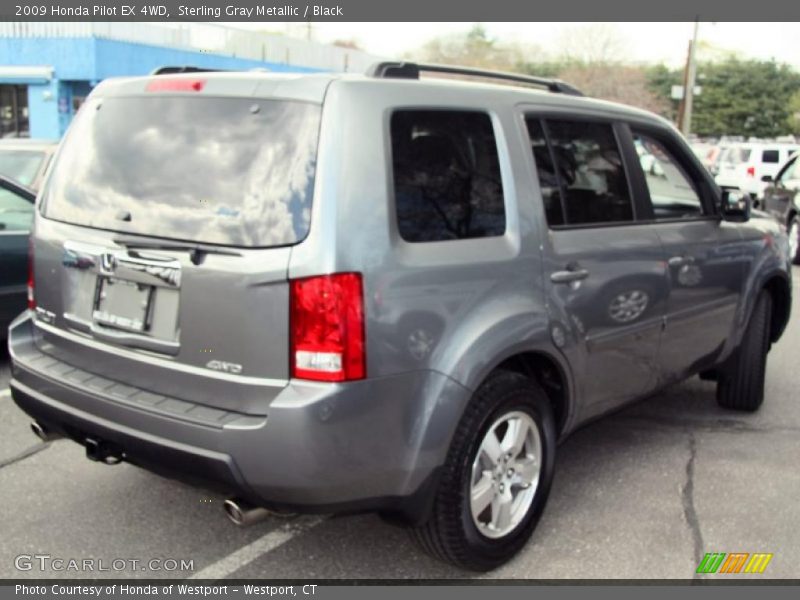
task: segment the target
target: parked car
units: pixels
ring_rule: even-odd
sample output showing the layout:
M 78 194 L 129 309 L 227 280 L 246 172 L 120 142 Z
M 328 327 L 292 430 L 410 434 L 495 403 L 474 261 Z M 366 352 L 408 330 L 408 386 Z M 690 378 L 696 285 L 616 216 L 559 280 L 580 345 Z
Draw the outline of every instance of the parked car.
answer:
M 5 342 L 9 325 L 14 318 L 25 310 L 27 293 L 29 232 L 33 219 L 35 192 L 26 186 L 0 174 L 0 341 Z
M 66 436 L 86 447 L 87 458 L 111 464 L 124 461 L 181 479 L 203 481 L 227 494 L 227 515 L 241 525 L 272 511 L 314 512 L 373 511 L 409 526 L 424 549 L 461 567 L 484 571 L 504 563 L 526 543 L 544 510 L 556 463 L 557 442 L 588 421 L 695 373 L 717 380 L 717 402 L 728 409 L 754 411 L 763 401 L 767 350 L 779 339 L 789 318 L 791 284 L 787 237 L 775 220 L 752 212 L 747 194 L 720 191 L 678 132 L 665 120 L 648 112 L 586 98 L 560 81 L 451 67 L 382 62 L 365 75 L 194 72 L 105 81 L 95 88 L 71 126 L 47 181 L 32 236 L 31 308 L 9 328 L 13 400 L 34 419 L 33 430 L 43 439 Z M 420 77 L 420 72 L 515 81 L 539 89 Z M 643 171 L 637 147 L 659 165 Z
M 768 186 L 765 192 L 762 208 L 776 218 L 785 225 L 788 235 L 790 247 L 790 254 L 795 265 L 800 263 L 800 155 L 794 154 L 779 170 L 773 181 L 768 181 Z
M 3 139 L 0 143 L 0 341 L 5 342 L 8 326 L 12 319 L 26 308 L 26 289 L 28 266 L 28 235 L 33 219 L 35 194 L 57 145 L 53 142 L 43 140 Z
M 4 175 L 13 179 L 25 186 L 34 190 L 38 190 L 51 159 L 58 145 L 57 141 L 37 139 L 16 138 L 0 139 L 0 175 Z
M 781 164 L 785 162 L 791 154 L 800 149 L 799 145 L 783 143 L 755 143 L 749 142 L 733 144 L 722 153 L 718 172 L 716 176 L 716 182 L 723 187 L 736 188 L 750 194 L 755 198 L 761 199 L 768 185 L 766 178 L 771 178 L 776 175 Z

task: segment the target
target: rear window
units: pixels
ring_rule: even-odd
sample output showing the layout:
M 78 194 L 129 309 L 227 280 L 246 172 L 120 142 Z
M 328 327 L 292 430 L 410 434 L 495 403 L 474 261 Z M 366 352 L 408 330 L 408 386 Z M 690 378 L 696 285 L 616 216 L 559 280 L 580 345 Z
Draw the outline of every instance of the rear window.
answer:
M 744 163 L 750 160 L 751 153 L 751 149 L 745 148 L 734 147 L 723 150 L 721 162 L 733 165 Z
M 215 244 L 254 247 L 294 244 L 306 236 L 309 226 L 320 115 L 320 106 L 307 103 L 246 98 L 154 96 L 95 99 L 86 103 L 73 123 L 48 183 L 44 208 L 46 217 L 70 223 L 110 230 Z
M 779 150 L 764 150 L 762 154 L 762 163 L 778 163 L 780 159 L 779 158 Z
M 45 156 L 44 152 L 24 150 L 0 150 L 0 173 L 17 181 L 27 186 L 32 183 L 41 166 Z

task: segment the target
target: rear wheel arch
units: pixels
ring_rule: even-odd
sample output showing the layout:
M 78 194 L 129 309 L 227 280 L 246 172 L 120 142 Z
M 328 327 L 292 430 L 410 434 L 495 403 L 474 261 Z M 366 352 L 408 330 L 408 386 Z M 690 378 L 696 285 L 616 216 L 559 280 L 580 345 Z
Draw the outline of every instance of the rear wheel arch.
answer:
M 551 405 L 555 419 L 556 431 L 559 436 L 564 433 L 571 417 L 572 400 L 569 376 L 565 365 L 550 353 L 542 350 L 530 350 L 516 353 L 501 360 L 493 367 L 484 379 L 488 379 L 491 374 L 499 370 L 515 372 L 530 378 L 537 382 L 545 393 Z
M 770 326 L 770 341 L 774 343 L 780 338 L 788 322 L 791 308 L 791 290 L 789 282 L 785 277 L 778 275 L 772 275 L 764 284 L 761 289 L 765 290 L 770 294 L 772 301 L 772 306 Z

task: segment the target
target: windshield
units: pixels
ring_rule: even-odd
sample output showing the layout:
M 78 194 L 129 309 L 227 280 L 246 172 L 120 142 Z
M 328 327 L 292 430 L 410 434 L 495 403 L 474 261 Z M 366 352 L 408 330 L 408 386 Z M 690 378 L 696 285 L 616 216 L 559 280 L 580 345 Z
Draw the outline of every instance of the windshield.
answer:
M 0 173 L 14 179 L 24 185 L 29 186 L 33 181 L 40 168 L 45 155 L 43 152 L 26 150 L 0 150 Z
M 116 231 L 226 245 L 261 247 L 296 243 L 306 236 L 309 225 L 320 111 L 318 104 L 248 98 L 154 96 L 95 99 L 86 103 L 72 125 L 47 186 L 43 204 L 46 217 L 71 223 Z

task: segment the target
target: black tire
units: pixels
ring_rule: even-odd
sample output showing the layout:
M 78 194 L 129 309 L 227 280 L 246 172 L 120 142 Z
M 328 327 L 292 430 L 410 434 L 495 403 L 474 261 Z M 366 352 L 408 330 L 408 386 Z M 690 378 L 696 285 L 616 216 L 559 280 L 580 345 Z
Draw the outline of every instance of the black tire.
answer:
M 762 290 L 758 297 L 743 337 L 738 347 L 720 370 L 717 388 L 717 400 L 720 405 L 726 408 L 743 411 L 756 411 L 763 403 L 767 355 L 770 345 L 770 328 L 772 301 L 770 294 Z
M 439 559 L 469 570 L 488 571 L 503 564 L 519 551 L 529 539 L 544 509 L 553 477 L 556 445 L 556 432 L 552 408 L 545 394 L 536 382 L 520 374 L 499 369 L 477 390 L 460 421 L 454 436 L 435 496 L 433 507 L 427 522 L 411 530 L 413 538 L 430 554 Z M 469 500 L 472 465 L 485 434 L 496 420 L 513 411 L 522 411 L 532 418 L 538 430 L 542 453 L 538 483 L 531 504 L 521 521 L 503 537 L 492 539 L 480 533 L 472 519 Z

